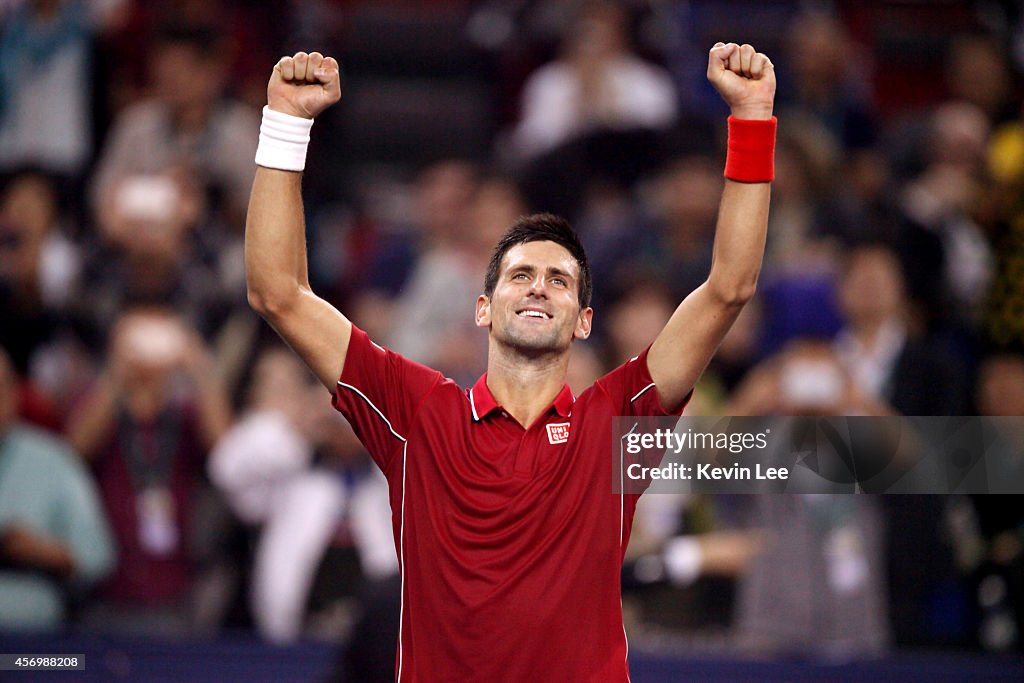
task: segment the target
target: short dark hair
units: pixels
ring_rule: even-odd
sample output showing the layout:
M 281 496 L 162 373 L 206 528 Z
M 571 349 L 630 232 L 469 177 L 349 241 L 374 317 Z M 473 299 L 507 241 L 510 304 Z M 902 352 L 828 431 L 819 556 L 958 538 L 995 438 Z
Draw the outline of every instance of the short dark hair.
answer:
M 496 286 L 504 256 L 512 248 L 521 244 L 539 241 L 551 241 L 565 248 L 579 265 L 578 299 L 582 310 L 589 306 L 592 293 L 592 277 L 585 250 L 576 233 L 568 221 L 557 215 L 545 213 L 524 216 L 518 219 L 498 242 L 492 254 L 486 273 L 484 283 L 484 295 L 491 297 Z

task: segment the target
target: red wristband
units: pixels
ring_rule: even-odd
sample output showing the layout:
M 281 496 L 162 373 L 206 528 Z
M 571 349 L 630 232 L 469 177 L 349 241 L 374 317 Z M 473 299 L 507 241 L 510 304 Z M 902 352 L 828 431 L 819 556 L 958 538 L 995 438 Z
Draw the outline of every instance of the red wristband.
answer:
M 777 125 L 777 120 L 774 116 L 768 120 L 742 120 L 729 116 L 728 121 L 728 148 L 724 176 L 731 180 L 748 183 L 771 182 L 774 178 L 774 154 Z

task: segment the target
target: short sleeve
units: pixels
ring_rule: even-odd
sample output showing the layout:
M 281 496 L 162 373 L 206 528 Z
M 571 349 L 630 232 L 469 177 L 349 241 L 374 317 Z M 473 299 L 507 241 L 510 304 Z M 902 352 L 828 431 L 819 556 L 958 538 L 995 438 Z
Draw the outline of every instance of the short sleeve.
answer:
M 394 455 L 401 452 L 406 442 L 409 429 L 418 408 L 426 397 L 442 378 L 441 373 L 409 360 L 372 342 L 365 332 L 353 326 L 352 332 L 342 373 L 334 391 L 333 406 L 350 421 L 356 434 L 380 468 L 387 474 Z
M 596 387 L 607 395 L 613 406 L 617 406 L 615 414 L 623 416 L 680 416 L 692 395 L 692 390 L 685 398 L 677 411 L 671 412 L 662 407 L 655 384 L 651 377 L 647 364 L 648 347 L 642 353 L 611 371 L 596 382 Z

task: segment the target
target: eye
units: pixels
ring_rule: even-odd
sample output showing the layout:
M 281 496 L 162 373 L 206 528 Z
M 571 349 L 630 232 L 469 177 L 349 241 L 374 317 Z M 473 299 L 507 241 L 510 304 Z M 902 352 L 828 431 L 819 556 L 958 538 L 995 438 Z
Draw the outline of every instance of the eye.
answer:
M 563 278 L 559 277 L 555 277 L 551 279 L 551 283 L 558 286 L 566 286 L 566 282 Z
M 526 273 L 521 271 L 514 274 L 513 273 L 512 279 L 515 280 L 525 280 L 529 279 Z

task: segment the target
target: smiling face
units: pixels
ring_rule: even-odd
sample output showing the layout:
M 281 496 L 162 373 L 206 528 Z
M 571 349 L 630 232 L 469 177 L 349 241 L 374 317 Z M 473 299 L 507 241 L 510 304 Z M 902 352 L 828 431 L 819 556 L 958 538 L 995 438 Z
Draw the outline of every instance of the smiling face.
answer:
M 533 356 L 567 351 L 574 338 L 584 339 L 590 335 L 592 311 L 589 307 L 581 310 L 579 298 L 579 266 L 567 249 L 551 241 L 535 241 L 516 245 L 505 253 L 492 296 L 481 295 L 477 300 L 476 325 L 490 328 L 493 341 L 527 355 Z

